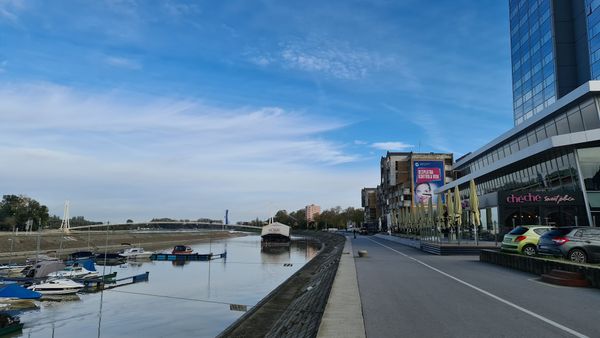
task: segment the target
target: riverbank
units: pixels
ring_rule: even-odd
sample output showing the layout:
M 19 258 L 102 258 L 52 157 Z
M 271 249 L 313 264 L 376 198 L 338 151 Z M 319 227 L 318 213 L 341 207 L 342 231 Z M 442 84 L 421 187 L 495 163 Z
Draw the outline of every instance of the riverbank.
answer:
M 291 234 L 313 238 L 321 242 L 320 252 L 310 261 L 235 322 L 222 332 L 218 337 L 316 337 L 335 276 L 345 240 L 344 236 L 332 233 L 303 231 Z
M 67 234 L 54 231 L 52 232 L 42 232 L 38 237 L 38 233 L 27 234 L 21 233 L 17 235 L 10 232 L 0 233 L 0 262 L 19 261 L 36 254 L 39 240 L 39 253 L 64 256 L 75 251 L 90 251 L 101 252 L 105 250 L 114 251 L 125 248 L 130 244 L 134 246 L 140 246 L 147 250 L 155 250 L 166 249 L 178 244 L 190 244 L 234 237 L 245 236 L 244 232 L 210 231 L 163 231 L 159 232 L 109 231 L 72 232 Z

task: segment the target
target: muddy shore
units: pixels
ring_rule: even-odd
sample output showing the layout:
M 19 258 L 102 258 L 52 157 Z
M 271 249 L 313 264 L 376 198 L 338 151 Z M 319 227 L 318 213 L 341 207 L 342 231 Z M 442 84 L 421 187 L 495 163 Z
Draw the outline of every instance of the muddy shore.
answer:
M 129 243 L 134 246 L 140 246 L 147 250 L 167 249 L 178 244 L 186 245 L 213 240 L 242 236 L 246 233 L 238 232 L 230 233 L 226 231 L 212 231 L 182 232 L 174 231 L 152 232 L 112 231 L 108 232 L 104 231 L 84 231 L 65 234 L 58 232 L 43 232 L 40 236 L 36 233 L 28 234 L 20 233 L 16 235 L 10 232 L 0 232 L 0 262 L 19 261 L 36 254 L 39 240 L 39 254 L 59 255 L 62 257 L 74 251 L 88 251 L 103 252 L 106 246 L 109 252 L 127 248 Z

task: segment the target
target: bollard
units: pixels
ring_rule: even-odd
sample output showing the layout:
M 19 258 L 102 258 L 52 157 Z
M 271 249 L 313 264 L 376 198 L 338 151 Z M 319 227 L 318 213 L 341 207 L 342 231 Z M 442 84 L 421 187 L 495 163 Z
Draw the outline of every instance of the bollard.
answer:
M 367 257 L 368 253 L 367 250 L 358 250 L 358 253 L 359 257 Z

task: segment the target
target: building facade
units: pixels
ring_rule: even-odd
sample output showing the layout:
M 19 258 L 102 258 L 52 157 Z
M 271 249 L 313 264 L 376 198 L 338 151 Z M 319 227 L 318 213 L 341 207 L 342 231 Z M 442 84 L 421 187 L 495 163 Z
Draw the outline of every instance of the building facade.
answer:
M 559 0 L 510 0 L 510 9 L 515 127 L 498 137 L 481 148 L 458 160 L 454 165 L 457 179 L 436 192 L 445 192 L 458 186 L 464 199 L 468 199 L 468 181 L 473 178 L 477 185 L 483 226 L 490 230 L 498 226 L 501 232 L 521 224 L 543 224 L 563 226 L 578 225 L 600 226 L 600 81 L 592 80 L 600 76 L 599 52 L 600 44 L 600 6 L 600 1 L 582 0 L 563 1 Z M 541 95 L 542 99 L 535 99 L 536 95 Z M 546 72 L 546 65 L 552 69 Z M 548 31 L 551 37 L 547 40 Z
M 364 222 L 367 224 L 376 224 L 379 216 L 378 214 L 377 201 L 377 188 L 363 188 L 361 191 L 361 205 L 364 210 Z
M 509 5 L 514 117 L 515 126 L 536 115 L 559 99 L 588 81 L 600 79 L 600 21 L 599 2 L 591 0 L 510 0 Z
M 452 181 L 451 173 L 453 160 L 453 154 L 435 153 L 391 152 L 387 152 L 386 156 L 382 157 L 380 163 L 380 172 L 381 182 L 377 189 L 376 195 L 379 213 L 378 222 L 383 230 L 398 225 L 399 215 L 402 209 L 410 209 L 420 203 L 427 204 L 429 199 L 433 199 L 434 204 L 437 197 L 433 192 L 438 188 Z
M 309 223 L 314 221 L 316 215 L 320 214 L 321 210 L 320 206 L 313 204 L 312 204 L 305 207 L 306 215 L 306 219 Z

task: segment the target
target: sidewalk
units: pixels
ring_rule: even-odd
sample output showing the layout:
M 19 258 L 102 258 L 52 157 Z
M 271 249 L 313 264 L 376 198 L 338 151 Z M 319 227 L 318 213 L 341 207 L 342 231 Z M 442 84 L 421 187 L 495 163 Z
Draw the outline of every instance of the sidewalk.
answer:
M 365 338 L 365 330 L 361 302 L 358 285 L 356 270 L 351 241 L 347 237 L 338 268 L 325 311 L 322 318 L 317 337 L 323 338 L 336 337 L 348 337 Z

